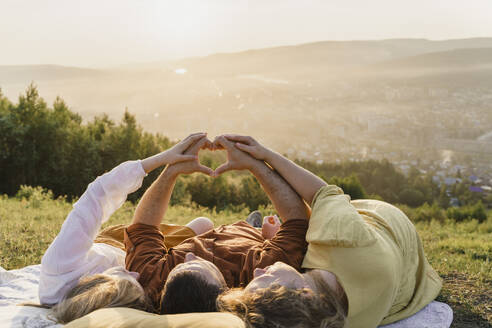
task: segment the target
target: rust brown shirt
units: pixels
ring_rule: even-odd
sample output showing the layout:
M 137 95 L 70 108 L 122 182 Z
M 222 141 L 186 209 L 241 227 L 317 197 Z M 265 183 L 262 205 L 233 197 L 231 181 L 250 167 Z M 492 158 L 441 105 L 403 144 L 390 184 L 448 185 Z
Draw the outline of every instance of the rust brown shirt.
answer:
M 126 269 L 140 273 L 139 282 L 157 306 L 160 300 L 160 295 L 169 273 L 175 266 L 183 262 L 187 252 L 192 252 L 196 255 L 215 264 L 222 273 L 229 287 L 244 287 L 252 280 L 254 268 L 263 268 L 278 261 L 283 262 L 299 270 L 307 247 L 305 237 L 308 226 L 308 221 L 304 219 L 295 219 L 284 222 L 275 236 L 268 241 L 263 238 L 260 231 L 243 221 L 228 225 L 224 225 L 208 232 L 185 240 L 180 245 L 167 249 L 164 243 L 165 237 L 157 227 L 143 224 L 132 224 L 125 231 L 124 241 L 127 252 L 126 259 Z

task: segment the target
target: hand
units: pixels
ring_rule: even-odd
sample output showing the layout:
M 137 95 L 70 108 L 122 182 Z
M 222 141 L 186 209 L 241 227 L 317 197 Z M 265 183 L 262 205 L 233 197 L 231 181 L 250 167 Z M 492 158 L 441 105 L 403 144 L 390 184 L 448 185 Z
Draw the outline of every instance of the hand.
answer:
M 178 162 L 195 160 L 198 159 L 198 155 L 194 153 L 186 153 L 186 149 L 187 150 L 198 141 L 205 137 L 207 133 L 198 132 L 200 133 L 195 133 L 191 134 L 187 137 L 163 153 L 164 154 L 163 159 L 165 160 L 165 164 L 173 164 Z
M 158 167 L 169 164 L 173 164 L 178 162 L 196 160 L 198 156 L 191 154 L 185 154 L 185 151 L 193 144 L 205 136 L 206 136 L 206 133 L 195 133 L 190 135 L 169 149 L 160 153 L 142 160 L 142 166 L 145 172 L 148 173 L 152 171 Z
M 206 174 L 210 176 L 214 176 L 214 171 L 210 168 L 200 164 L 198 158 L 198 152 L 202 149 L 212 149 L 212 144 L 210 140 L 204 134 L 197 138 L 191 134 L 194 141 L 184 152 L 184 156 L 192 156 L 193 160 L 184 161 L 178 162 L 174 164 L 169 167 L 170 170 L 174 170 L 178 174 L 189 174 L 199 172 Z
M 279 218 L 275 215 L 269 215 L 271 216 L 266 216 L 263 218 L 262 231 L 262 235 L 264 239 L 272 239 L 280 228 L 281 224 Z
M 232 134 L 227 134 L 223 136 L 228 140 L 235 143 L 235 147 L 243 151 L 248 153 L 256 159 L 266 161 L 269 152 L 268 148 L 263 146 L 250 136 L 244 136 Z
M 213 145 L 214 149 L 225 149 L 227 152 L 228 161 L 217 168 L 216 169 L 214 175 L 216 177 L 223 173 L 227 171 L 234 170 L 240 170 L 251 169 L 255 165 L 257 161 L 251 156 L 247 153 L 242 151 L 235 147 L 234 148 L 234 143 L 226 139 L 225 136 L 219 136 L 214 139 Z

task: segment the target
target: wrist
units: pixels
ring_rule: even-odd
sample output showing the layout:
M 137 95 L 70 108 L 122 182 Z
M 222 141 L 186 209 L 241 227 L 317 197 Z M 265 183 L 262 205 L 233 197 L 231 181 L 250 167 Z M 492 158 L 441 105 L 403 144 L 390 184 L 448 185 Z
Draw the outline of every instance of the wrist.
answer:
M 142 167 L 143 167 L 146 173 L 149 173 L 158 167 L 168 164 L 167 154 L 165 153 L 168 151 L 165 151 L 147 158 L 141 160 Z
M 167 165 L 167 164 L 171 164 L 169 160 L 169 150 L 166 150 L 156 155 L 157 159 L 158 162 L 160 166 Z
M 275 152 L 267 148 L 265 148 L 265 150 L 263 158 L 264 161 L 270 164 L 270 163 L 274 158 L 276 154 Z
M 254 160 L 251 164 L 248 169 L 253 175 L 257 176 L 263 172 L 266 169 L 270 170 L 267 165 L 263 161 L 259 160 Z
M 177 178 L 181 173 L 177 168 L 175 165 L 168 165 L 165 169 L 163 173 L 167 175 L 168 177 L 173 178 Z

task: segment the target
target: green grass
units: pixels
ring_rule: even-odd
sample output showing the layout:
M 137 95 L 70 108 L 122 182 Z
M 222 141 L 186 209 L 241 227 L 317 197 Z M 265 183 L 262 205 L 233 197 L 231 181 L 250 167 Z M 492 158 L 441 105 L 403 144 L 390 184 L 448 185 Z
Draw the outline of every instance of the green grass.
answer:
M 429 261 L 444 280 L 443 289 L 437 299 L 451 305 L 454 311 L 454 321 L 452 327 L 492 327 L 492 216 L 489 212 L 488 220 L 480 225 L 476 220 L 461 223 L 449 222 L 442 224 L 436 222 L 426 223 L 420 223 L 416 225 L 423 242 L 426 253 Z
M 448 303 L 454 309 L 454 319 L 452 327 L 492 327 L 492 213 L 489 212 L 488 220 L 482 224 L 472 221 L 457 223 L 448 221 L 442 224 L 434 221 L 429 223 L 420 222 L 416 224 L 430 262 L 444 280 L 444 285 L 438 300 Z M 0 197 L 0 265 L 8 270 L 39 263 L 44 252 L 58 232 L 72 205 L 62 199 L 54 200 L 33 197 L 29 200 Z M 205 208 L 180 206 L 170 207 L 166 215 L 166 223 L 185 224 L 190 220 L 199 216 L 206 216 L 212 219 L 216 225 L 231 223 L 245 218 L 249 212 L 242 208 L 217 213 Z M 130 222 L 135 208 L 130 202 L 126 202 L 111 218 L 105 225 Z M 271 213 L 271 209 L 263 209 L 264 214 Z

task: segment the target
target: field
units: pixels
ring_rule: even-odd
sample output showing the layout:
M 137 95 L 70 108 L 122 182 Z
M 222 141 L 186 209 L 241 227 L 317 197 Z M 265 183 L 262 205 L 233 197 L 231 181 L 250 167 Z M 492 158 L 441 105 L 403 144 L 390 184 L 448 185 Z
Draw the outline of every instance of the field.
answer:
M 492 213 L 489 213 L 487 221 L 479 225 L 475 220 L 460 223 L 448 222 L 442 224 L 435 222 L 417 224 L 417 228 L 421 236 L 430 262 L 444 280 L 444 287 L 438 299 L 449 304 L 454 309 L 454 321 L 451 327 L 492 327 Z M 59 230 L 72 205 L 63 199 L 51 200 L 38 195 L 27 200 L 10 198 L 0 196 L 0 266 L 8 270 L 39 263 L 44 252 Z M 206 216 L 212 219 L 216 225 L 229 223 L 246 218 L 248 210 L 215 212 L 204 208 L 176 206 L 169 208 L 165 221 L 182 225 L 196 216 Z M 130 222 L 135 206 L 127 201 L 111 218 L 105 225 Z M 263 209 L 265 215 L 270 209 Z

